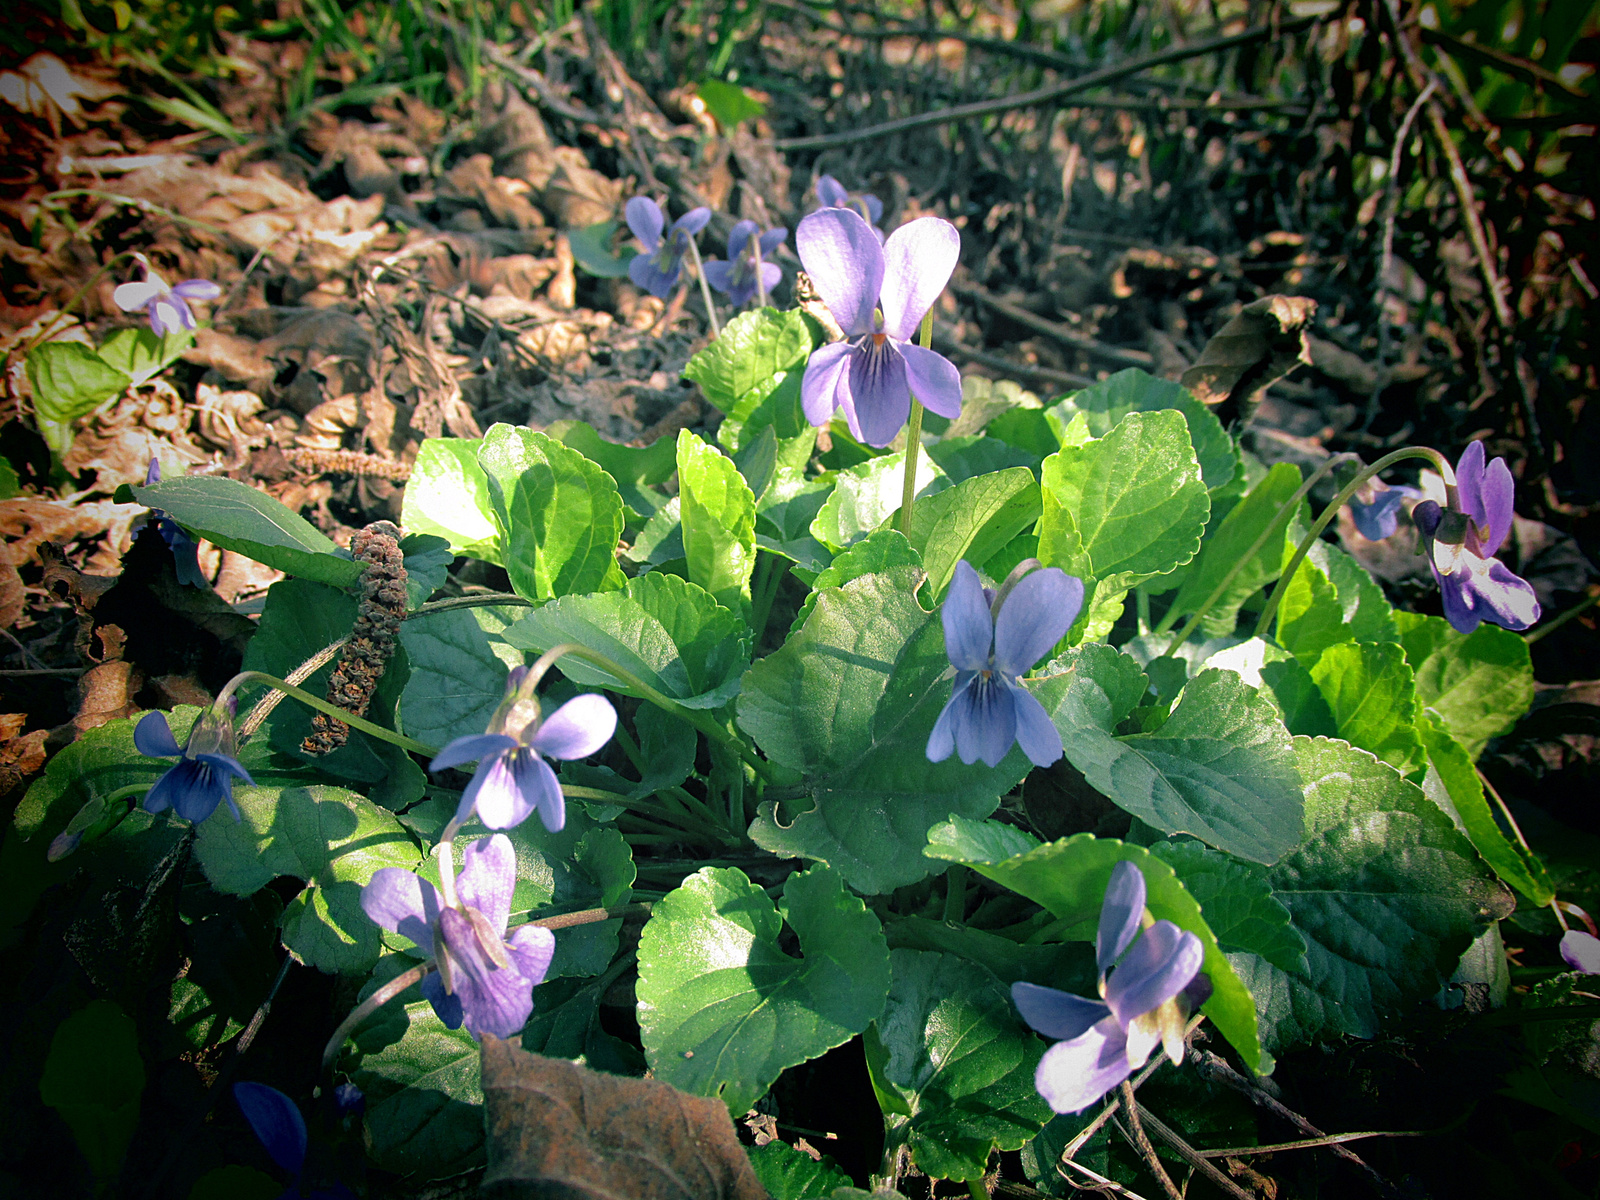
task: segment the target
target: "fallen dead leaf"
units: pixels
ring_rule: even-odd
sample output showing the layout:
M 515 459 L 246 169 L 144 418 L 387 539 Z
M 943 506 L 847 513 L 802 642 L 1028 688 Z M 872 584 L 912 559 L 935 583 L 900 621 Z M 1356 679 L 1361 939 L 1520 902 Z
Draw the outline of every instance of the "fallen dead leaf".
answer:
M 482 1076 L 486 1113 L 488 1169 L 479 1195 L 511 1200 L 767 1200 L 767 1193 L 757 1180 L 724 1104 L 715 1099 L 693 1097 L 661 1082 L 602 1074 L 570 1061 L 529 1054 L 512 1043 L 485 1036 L 482 1047 Z
M 1248 422 L 1263 391 L 1299 364 L 1311 362 L 1305 343 L 1305 329 L 1317 309 L 1314 299 L 1271 294 L 1249 304 L 1206 343 L 1198 360 L 1181 376 L 1181 383 L 1228 424 Z

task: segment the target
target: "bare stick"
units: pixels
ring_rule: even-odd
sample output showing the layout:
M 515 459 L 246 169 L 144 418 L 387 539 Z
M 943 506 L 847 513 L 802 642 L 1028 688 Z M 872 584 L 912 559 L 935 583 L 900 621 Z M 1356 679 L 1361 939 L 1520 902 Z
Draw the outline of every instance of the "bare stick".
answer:
M 1139 1116 L 1150 1131 L 1165 1142 L 1187 1162 L 1226 1194 L 1238 1200 L 1256 1200 L 1253 1196 L 1207 1160 L 1210 1155 L 1197 1151 L 1173 1130 L 1142 1105 L 1137 1105 Z
M 1167 1173 L 1147 1135 L 1140 1120 L 1139 1107 L 1130 1084 L 1125 1080 L 1120 1086 L 1123 1108 L 1128 1119 L 1131 1135 L 1130 1139 L 1152 1173 L 1170 1200 L 1184 1200 L 1183 1196 Z
M 1417 1137 L 1428 1136 L 1428 1131 L 1364 1131 L 1304 1139 L 1295 1141 L 1259 1146 L 1199 1151 L 1195 1152 L 1203 1159 L 1237 1157 L 1321 1147 L 1330 1147 L 1355 1140 L 1384 1137 Z

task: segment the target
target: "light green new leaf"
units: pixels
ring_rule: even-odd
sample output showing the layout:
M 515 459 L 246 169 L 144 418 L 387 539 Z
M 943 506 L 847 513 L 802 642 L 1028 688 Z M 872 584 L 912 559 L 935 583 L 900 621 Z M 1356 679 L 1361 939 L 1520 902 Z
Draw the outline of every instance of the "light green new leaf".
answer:
M 477 461 L 482 439 L 428 438 L 421 443 L 404 493 L 401 525 L 412 533 L 430 533 L 447 539 L 452 552 L 504 566 L 487 474 Z
M 1319 540 L 1287 584 L 1276 617 L 1277 642 L 1308 666 L 1329 646 L 1342 641 L 1370 642 L 1395 642 L 1400 639 L 1394 625 L 1393 611 L 1381 589 L 1360 564 L 1332 543 Z M 1285 559 L 1294 552 L 1292 544 L 1284 549 Z
M 1004 858 L 995 858 L 996 847 L 988 826 L 954 817 L 930 831 L 928 855 L 949 861 L 962 862 L 993 881 L 1034 901 L 1058 919 L 1054 932 L 1064 940 L 1094 941 L 1110 872 L 1119 861 L 1133 861 L 1145 876 L 1148 909 L 1155 918 L 1168 920 L 1199 937 L 1205 952 L 1203 967 L 1214 989 L 1202 1010 L 1254 1070 L 1261 1064 L 1255 1004 L 1227 960 L 1196 898 L 1190 894 L 1170 864 L 1143 847 L 1083 833 Z
M 632 254 L 617 255 L 612 252 L 612 241 L 619 224 L 618 220 L 612 219 L 589 226 L 567 230 L 566 235 L 575 263 L 587 273 L 600 278 L 621 278 L 627 276 Z
M 784 1069 L 818 1056 L 860 1032 L 881 1013 L 889 985 L 889 955 L 878 920 L 827 866 L 791 875 L 784 885 L 782 915 L 765 893 L 737 869 L 705 867 L 656 904 L 639 943 L 638 1016 L 646 1054 L 655 1077 L 692 1094 L 722 1097 L 732 1113 L 746 1113 Z M 798 939 L 802 957 L 795 959 L 779 948 L 778 937 L 785 922 Z
M 759 846 L 781 855 L 823 860 L 838 869 L 858 892 L 884 893 L 927 876 L 935 867 L 922 853 L 929 827 L 954 812 L 977 819 L 987 815 L 1030 766 L 1015 747 L 996 769 L 951 758 L 932 764 L 926 758 L 928 735 L 951 693 L 941 620 L 920 608 L 914 595 L 922 573 L 902 566 L 819 592 L 807 623 L 780 648 L 746 672 L 737 710 L 738 722 L 775 764 L 800 774 L 806 799 L 780 813 L 773 802 L 764 803 L 749 833 Z
M 835 553 L 870 534 L 895 517 L 902 504 L 905 463 L 903 451 L 875 457 L 837 473 L 834 488 L 810 526 L 811 534 Z M 917 500 L 923 499 L 945 489 L 950 483 L 941 470 L 928 456 L 919 453 L 915 481 Z
M 401 627 L 401 639 L 411 671 L 398 705 L 397 722 L 405 734 L 440 749 L 457 737 L 481 734 L 502 698 L 509 669 L 524 662 L 524 653 L 506 643 L 502 635 L 506 627 L 527 612 L 522 608 L 486 606 L 438 611 L 406 621 Z
M 1043 511 L 1039 526 L 1039 557 L 1042 564 L 1057 567 L 1096 586 L 1079 619 L 1083 638 L 1101 637 L 1120 613 L 1123 593 L 1137 584 L 1189 562 L 1198 549 L 1211 506 L 1183 417 L 1175 411 L 1131 412 L 1104 436 L 1046 457 L 1042 466 Z
M 620 586 L 622 577 L 614 555 L 624 524 L 623 505 L 614 480 L 592 460 L 546 434 L 498 423 L 487 431 L 477 457 L 486 475 L 499 536 L 500 555 L 517 593 L 528 600 L 544 600 Z
M 1483 782 L 1466 750 L 1449 733 L 1441 717 L 1427 709 L 1418 724 L 1427 753 L 1429 769 L 1422 788 L 1449 815 L 1502 880 L 1516 888 L 1536 906 L 1547 906 L 1554 897 L 1554 887 L 1541 861 L 1512 842 L 1501 829 L 1490 808 Z
M 781 311 L 768 307 L 745 312 L 732 319 L 724 328 L 720 337 L 689 360 L 682 373 L 699 384 L 707 399 L 728 416 L 718 430 L 718 441 L 734 453 L 764 429 L 771 427 L 779 438 L 791 438 L 801 433 L 805 423 L 799 407 L 801 378 L 814 342 L 805 314 L 798 309 Z
M 74 422 L 124 390 L 133 382 L 128 374 L 107 363 L 88 346 L 78 342 L 52 341 L 35 346 L 27 355 L 26 371 L 32 391 L 34 416 L 40 433 L 58 458 L 64 455 L 72 443 Z
M 1089 437 L 1101 438 L 1131 411 L 1175 410 L 1183 414 L 1207 490 L 1214 492 L 1232 482 L 1240 464 L 1236 448 L 1218 418 L 1181 385 L 1152 376 L 1138 368 L 1128 368 L 1064 398 L 1044 411 L 1047 419 L 1064 445 L 1063 433 L 1074 418 L 1081 415 Z
M 893 1097 L 885 1109 L 886 1141 L 906 1146 L 917 1169 L 934 1178 L 970 1180 L 982 1178 L 992 1149 L 1017 1150 L 1035 1136 L 1052 1114 L 1034 1086 L 1034 1073 L 1046 1046 L 1019 1018 L 1007 989 L 984 967 L 949 954 L 898 949 L 891 954 L 892 980 L 884 1011 L 868 1036 L 868 1066 L 881 1101 Z
M 1032 527 L 1041 513 L 1040 491 L 1030 469 L 1020 466 L 966 479 L 913 505 L 910 542 L 921 554 L 935 601 L 941 600 L 959 561 L 965 559 L 980 567 L 1011 540 Z
M 1067 759 L 1099 790 L 1120 807 L 1168 834 L 1185 833 L 1242 858 L 1269 864 L 1301 841 L 1302 793 L 1288 734 L 1272 704 L 1230 671 L 1208 669 L 1189 680 L 1166 722 L 1153 732 L 1117 738 L 1113 732 L 1143 695 L 1144 676 L 1133 659 L 1105 646 L 1084 646 L 1052 664 L 1037 691 L 1062 736 Z
M 1288 973 L 1253 955 L 1234 955 L 1233 963 L 1257 1000 L 1264 1043 L 1273 1050 L 1316 1039 L 1347 1035 L 1369 1038 L 1380 1033 L 1383 1018 L 1436 993 L 1454 970 L 1463 952 L 1494 919 L 1509 912 L 1510 899 L 1450 820 L 1414 785 L 1372 755 L 1336 740 L 1296 738 L 1295 749 L 1306 783 L 1306 840 L 1269 871 L 1275 897 L 1287 907 L 1308 945 L 1306 970 Z
M 704 588 L 724 607 L 740 612 L 750 601 L 750 580 L 755 558 L 754 516 L 756 499 L 732 460 L 685 429 L 677 435 L 677 460 L 682 537 L 690 581 Z
M 346 589 L 358 580 L 363 568 L 308 522 L 274 498 L 243 483 L 221 476 L 189 476 L 129 489 L 140 503 L 163 510 L 181 525 L 225 549 L 232 550 L 291 575 Z
M 749 628 L 739 617 L 716 602 L 703 588 L 672 575 L 650 573 L 628 581 L 622 591 L 563 598 L 538 608 L 504 630 L 503 637 L 510 646 L 542 653 L 564 642 L 575 642 L 606 656 L 649 687 L 682 706 L 695 709 L 718 708 L 738 694 L 740 677 L 749 662 Z M 589 662 L 570 655 L 561 659 L 561 672 L 579 686 L 596 687 L 645 698 L 637 688 Z
M 791 636 L 803 626 L 813 610 L 818 596 L 826 589 L 840 587 L 853 580 L 866 575 L 890 571 L 900 567 L 922 568 L 921 556 L 897 529 L 881 529 L 842 551 L 813 579 L 811 592 L 802 603 L 790 628 Z
M 1438 714 L 1475 762 L 1490 739 L 1509 730 L 1533 702 L 1534 680 L 1528 643 L 1518 634 L 1484 622 L 1470 636 L 1457 633 L 1444 618 L 1397 612 L 1394 617 L 1405 655 L 1416 676 L 1416 692 L 1420 703 Z
M 1203 658 L 1203 666 L 1233 671 L 1273 703 L 1290 733 L 1308 736 L 1335 736 L 1336 728 L 1333 713 L 1307 668 L 1287 650 L 1262 638 L 1253 638 Z
M 361 973 L 372 968 L 380 952 L 379 929 L 359 907 L 360 888 L 382 867 L 415 870 L 423 857 L 396 817 L 358 794 L 330 786 L 279 788 L 236 786 L 235 795 L 243 819 L 235 823 L 227 813 L 201 823 L 194 851 L 212 886 L 224 894 L 250 895 L 284 874 L 303 880 L 308 886 L 283 910 L 282 927 L 284 943 L 297 960 L 327 972 Z
M 1302 482 L 1300 469 L 1288 463 L 1278 463 L 1229 511 L 1206 541 L 1197 561 L 1188 569 L 1172 605 L 1177 614 L 1191 614 L 1209 599 L 1228 573 L 1235 569 L 1263 533 L 1270 531 L 1270 537 L 1236 574 L 1202 619 L 1198 629 L 1206 636 L 1222 636 L 1233 633 L 1240 605 L 1259 589 L 1277 577 L 1281 571 L 1289 515 L 1283 511 Z
M 142 384 L 179 359 L 193 342 L 194 335 L 186 330 L 176 330 L 159 337 L 147 326 L 117 330 L 99 346 L 97 354 L 105 363 L 129 376 L 133 385 Z
M 1310 672 L 1333 714 L 1338 737 L 1370 752 L 1408 775 L 1424 766 L 1426 755 L 1417 731 L 1418 711 L 1413 675 L 1400 646 L 1394 643 L 1366 643 L 1344 642 L 1328 647 L 1313 665 Z

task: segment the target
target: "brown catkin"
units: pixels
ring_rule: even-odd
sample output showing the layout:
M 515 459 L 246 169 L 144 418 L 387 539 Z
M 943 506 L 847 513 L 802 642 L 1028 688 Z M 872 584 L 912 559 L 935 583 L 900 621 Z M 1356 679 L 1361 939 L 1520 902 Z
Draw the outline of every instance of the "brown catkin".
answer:
M 378 521 L 351 535 L 350 550 L 353 557 L 365 565 L 359 581 L 360 594 L 357 618 L 332 674 L 326 696 L 328 701 L 357 716 L 364 716 L 388 662 L 395 652 L 399 629 L 407 607 L 406 573 L 398 543 L 402 531 L 389 521 Z M 304 739 L 301 749 L 306 754 L 323 755 L 345 744 L 349 734 L 349 725 L 320 712 L 313 717 L 311 733 Z

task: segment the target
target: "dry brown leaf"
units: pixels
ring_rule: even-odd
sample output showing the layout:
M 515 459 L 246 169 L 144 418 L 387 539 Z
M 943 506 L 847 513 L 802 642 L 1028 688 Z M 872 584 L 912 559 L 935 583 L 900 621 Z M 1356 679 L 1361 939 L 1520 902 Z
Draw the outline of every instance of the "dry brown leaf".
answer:
M 106 501 L 69 504 L 24 497 L 0 501 L 0 536 L 8 539 L 12 565 L 19 566 L 28 562 L 46 541 L 66 541 L 104 535 L 106 540 L 91 562 L 92 566 L 108 563 L 114 570 L 121 551 L 129 542 L 129 527 L 134 519 L 146 511 L 143 506 Z
M 9 629 L 15 626 L 25 609 L 26 597 L 25 587 L 18 571 L 12 546 L 0 542 L 0 628 Z
M 611 179 L 590 167 L 581 150 L 571 147 L 560 147 L 553 152 L 557 164 L 541 193 L 542 206 L 554 224 L 562 228 L 582 228 L 606 221 L 615 215 L 621 198 L 622 181 Z
M 20 733 L 28 718 L 26 714 L 0 714 L 0 797 L 43 768 L 46 757 L 45 744 L 49 731 L 42 729 L 25 734 Z
M 482 1077 L 486 1114 L 488 1167 L 480 1195 L 498 1200 L 767 1200 L 767 1194 L 755 1176 L 724 1104 L 714 1099 L 692 1097 L 664 1083 L 599 1073 L 569 1061 L 528 1054 L 512 1043 L 485 1036 L 482 1047 Z
M 1181 384 L 1215 411 L 1224 424 L 1247 423 L 1262 392 L 1301 362 L 1311 361 L 1305 343 L 1305 328 L 1316 312 L 1316 302 L 1310 298 L 1270 295 L 1249 304 L 1206 343 L 1198 360 L 1181 376 Z

